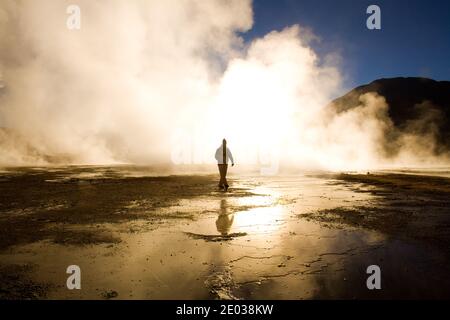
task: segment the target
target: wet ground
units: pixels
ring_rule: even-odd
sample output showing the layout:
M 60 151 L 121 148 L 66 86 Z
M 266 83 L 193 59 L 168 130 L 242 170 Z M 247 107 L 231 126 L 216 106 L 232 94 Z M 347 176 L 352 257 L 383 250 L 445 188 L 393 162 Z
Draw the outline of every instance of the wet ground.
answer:
M 450 298 L 450 278 L 448 264 L 450 260 L 450 180 L 446 178 L 392 173 L 368 174 L 308 174 L 265 177 L 258 175 L 231 175 L 231 187 L 228 193 L 217 190 L 216 175 L 207 174 L 159 176 L 150 168 L 124 167 L 70 167 L 66 168 L 28 168 L 4 170 L 0 174 L 0 298 L 7 299 L 358 299 L 391 299 Z M 66 267 L 77 264 L 81 269 L 81 290 L 68 290 L 66 286 Z M 381 270 L 381 290 L 367 290 L 368 265 L 378 265 Z

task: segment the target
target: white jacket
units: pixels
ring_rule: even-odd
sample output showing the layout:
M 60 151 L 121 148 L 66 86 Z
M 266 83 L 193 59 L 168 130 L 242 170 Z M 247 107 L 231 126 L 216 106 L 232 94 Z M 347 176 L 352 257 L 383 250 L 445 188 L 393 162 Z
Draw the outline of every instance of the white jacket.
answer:
M 231 151 L 227 147 L 226 150 L 225 163 L 224 163 L 223 154 L 223 146 L 220 146 L 216 151 L 215 157 L 218 162 L 218 164 L 223 164 L 227 164 L 229 159 L 232 162 L 230 163 L 234 163 L 234 160 Z

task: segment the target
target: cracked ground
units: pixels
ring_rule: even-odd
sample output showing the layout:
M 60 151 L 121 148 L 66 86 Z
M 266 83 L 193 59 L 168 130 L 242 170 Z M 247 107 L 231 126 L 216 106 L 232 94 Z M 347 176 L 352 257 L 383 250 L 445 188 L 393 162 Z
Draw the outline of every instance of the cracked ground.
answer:
M 146 169 L 130 167 L 69 167 L 49 169 L 13 169 L 0 173 L 0 298 L 7 299 L 384 299 L 449 298 L 450 292 L 449 268 L 449 179 L 395 174 L 363 175 L 324 174 L 265 177 L 257 175 L 230 176 L 231 187 L 228 193 L 217 191 L 215 174 L 158 176 Z M 70 265 L 79 265 L 82 273 L 82 290 L 66 289 L 66 268 Z M 379 265 L 382 273 L 382 290 L 371 291 L 366 288 L 367 266 Z

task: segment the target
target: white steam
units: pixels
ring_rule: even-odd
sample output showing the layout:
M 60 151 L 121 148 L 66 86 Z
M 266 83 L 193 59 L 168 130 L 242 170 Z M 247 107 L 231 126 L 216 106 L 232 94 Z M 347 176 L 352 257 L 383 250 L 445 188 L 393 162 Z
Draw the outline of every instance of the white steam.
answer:
M 315 37 L 307 30 L 295 25 L 272 33 L 246 44 L 238 34 L 249 30 L 253 23 L 251 0 L 212 0 L 206 1 L 184 0 L 112 0 L 104 1 L 76 0 L 82 12 L 81 31 L 66 29 L 66 9 L 73 1 L 45 0 L 3 0 L 0 4 L 0 127 L 7 128 L 0 131 L 0 164 L 40 164 L 55 160 L 79 163 L 210 163 L 214 161 L 214 149 L 225 136 L 239 163 L 250 163 L 279 161 L 297 166 L 342 169 L 373 167 L 388 162 L 381 149 L 386 132 L 392 129 L 384 99 L 371 94 L 361 97 L 361 108 L 338 115 L 324 109 L 330 100 L 343 90 L 338 56 L 331 54 L 320 59 L 310 46 Z M 413 155 L 407 147 L 400 158 L 407 163 Z

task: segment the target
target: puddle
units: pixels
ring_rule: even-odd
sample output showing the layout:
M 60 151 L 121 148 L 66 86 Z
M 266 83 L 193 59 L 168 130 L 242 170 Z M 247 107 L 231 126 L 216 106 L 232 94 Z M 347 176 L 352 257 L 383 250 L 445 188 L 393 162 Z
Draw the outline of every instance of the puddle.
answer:
M 35 266 L 30 276 L 35 282 L 51 285 L 45 298 L 54 299 L 254 299 L 405 298 L 430 297 L 444 297 L 450 290 L 445 257 L 425 246 L 389 237 L 378 232 L 352 227 L 335 228 L 297 217 L 302 213 L 344 206 L 355 206 L 377 200 L 377 196 L 353 190 L 343 185 L 332 184 L 329 180 L 303 176 L 253 177 L 234 178 L 232 187 L 242 191 L 223 193 L 209 190 L 196 197 L 183 197 L 155 209 L 151 203 L 161 198 L 126 200 L 124 206 L 129 210 L 140 210 L 144 215 L 139 219 L 101 224 L 102 230 L 109 230 L 121 240 L 108 243 L 92 243 L 85 245 L 60 244 L 45 240 L 10 247 L 0 253 L 2 264 Z M 366 267 L 372 264 L 379 265 L 383 273 L 382 292 L 373 292 L 366 289 Z M 70 265 L 79 265 L 82 271 L 82 289 L 70 291 L 66 287 L 66 268 Z M 146 212 L 161 216 L 163 220 L 147 228 Z M 91 229 L 92 225 L 78 225 L 81 230 Z M 166 222 L 170 215 L 180 217 Z

